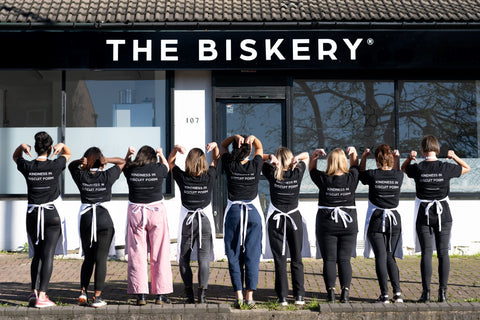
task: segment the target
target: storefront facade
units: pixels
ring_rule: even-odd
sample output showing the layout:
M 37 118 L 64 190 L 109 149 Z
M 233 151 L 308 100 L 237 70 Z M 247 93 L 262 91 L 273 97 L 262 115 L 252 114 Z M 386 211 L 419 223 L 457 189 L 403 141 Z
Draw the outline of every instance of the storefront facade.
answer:
M 25 226 L 26 185 L 10 156 L 21 142 L 32 143 L 35 131 L 46 130 L 56 141 L 62 141 L 71 147 L 75 160 L 89 147 L 96 144 L 109 156 L 124 156 L 130 144 L 138 148 L 145 144 L 162 147 L 167 155 L 173 144 L 180 144 L 188 148 L 202 146 L 211 141 L 221 142 L 225 137 L 235 133 L 253 134 L 261 140 L 267 153 L 273 153 L 278 146 L 286 145 L 296 153 L 322 147 L 328 150 L 354 145 L 361 151 L 383 142 L 399 149 L 403 158 L 412 150 L 418 150 L 423 134 L 435 134 L 440 140 L 443 157 L 450 148 L 471 165 L 472 172 L 451 183 L 454 224 L 452 244 L 455 253 L 480 252 L 480 238 L 476 234 L 475 211 L 479 204 L 480 184 L 478 180 L 480 94 L 480 4 L 473 1 L 451 2 L 450 7 L 416 8 L 411 4 L 383 6 L 364 8 L 352 6 L 323 8 L 295 2 L 280 3 L 280 8 L 261 8 L 252 3 L 250 9 L 224 6 L 223 18 L 208 15 L 218 9 L 204 7 L 203 14 L 189 15 L 189 11 L 208 4 L 193 1 L 174 17 L 167 7 L 143 8 L 144 1 L 125 1 L 130 7 L 110 21 L 101 5 L 75 8 L 73 1 L 61 1 L 58 7 L 27 6 L 27 2 L 14 1 L 0 10 L 0 39 L 3 45 L 0 54 L 0 144 L 3 151 L 0 160 L 0 226 L 3 230 L 0 250 L 14 250 L 26 242 Z M 69 218 L 69 249 L 78 248 L 76 217 L 79 205 L 78 192 L 68 172 L 62 182 L 65 212 Z M 404 241 L 407 248 L 413 247 L 413 181 L 405 179 L 400 209 L 404 219 Z M 122 244 L 128 190 L 123 176 L 113 189 L 118 245 Z M 165 187 L 172 240 L 176 237 L 180 200 L 170 178 Z M 307 175 L 302 185 L 301 212 L 313 222 L 316 211 L 316 189 Z M 220 238 L 225 201 L 224 180 L 220 179 L 213 199 L 217 233 Z M 359 220 L 363 222 L 366 209 L 366 187 L 359 185 L 357 196 Z M 264 208 L 268 203 L 268 183 L 262 179 L 259 192 Z M 313 253 L 315 249 L 313 223 L 308 224 Z M 156 20 L 143 13 L 156 12 Z M 359 232 L 359 249 L 363 235 Z M 370 159 L 369 168 L 376 164 Z

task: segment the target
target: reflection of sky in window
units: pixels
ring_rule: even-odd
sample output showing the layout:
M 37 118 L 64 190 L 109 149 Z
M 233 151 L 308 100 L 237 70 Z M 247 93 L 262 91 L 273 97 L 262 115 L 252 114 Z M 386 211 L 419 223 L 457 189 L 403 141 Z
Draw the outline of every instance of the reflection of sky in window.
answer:
M 280 103 L 228 103 L 226 115 L 227 123 L 227 137 L 236 134 L 254 135 L 259 138 L 262 143 L 265 152 L 272 153 L 282 144 L 282 115 Z
M 86 80 L 85 82 L 89 91 L 92 102 L 95 109 L 95 113 L 98 114 L 97 123 L 97 127 L 109 127 L 113 126 L 113 104 L 120 103 L 120 92 L 126 90 L 131 90 L 132 98 L 132 103 L 139 103 L 147 99 L 151 99 L 155 96 L 154 91 L 154 80 L 137 80 L 133 81 L 129 80 L 110 80 L 106 81 L 96 80 Z

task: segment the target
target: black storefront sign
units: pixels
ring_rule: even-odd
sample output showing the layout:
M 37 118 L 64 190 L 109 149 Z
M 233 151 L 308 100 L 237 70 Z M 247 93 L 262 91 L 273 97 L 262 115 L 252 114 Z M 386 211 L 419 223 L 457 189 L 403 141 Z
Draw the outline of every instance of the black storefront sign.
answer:
M 149 69 L 172 70 L 176 69 L 237 70 L 299 69 L 338 70 L 456 70 L 475 71 L 480 69 L 480 30 L 300 30 L 296 31 L 153 31 L 8 31 L 0 32 L 0 69 Z

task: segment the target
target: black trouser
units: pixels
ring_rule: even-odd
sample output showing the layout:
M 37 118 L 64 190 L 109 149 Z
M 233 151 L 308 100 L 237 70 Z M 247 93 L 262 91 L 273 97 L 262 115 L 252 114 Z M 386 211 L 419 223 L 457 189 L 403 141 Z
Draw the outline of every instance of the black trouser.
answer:
M 327 289 L 335 287 L 336 277 L 336 264 L 338 264 L 338 271 L 341 288 L 349 288 L 351 283 L 352 275 L 351 258 L 355 246 L 357 233 L 343 233 L 339 234 L 335 233 L 322 232 L 319 238 L 317 236 L 324 264 L 323 267 L 323 273 L 325 284 Z
M 197 245 L 199 271 L 198 269 L 198 279 L 199 287 L 206 289 L 208 287 L 209 273 L 210 256 L 212 245 L 212 232 L 208 218 L 204 215 L 201 216 L 202 230 L 202 235 L 201 239 L 202 243 L 202 248 L 199 247 L 199 227 L 198 214 L 196 214 L 191 224 L 187 225 L 187 220 L 191 215 L 193 213 L 189 213 L 183 222 L 182 229 L 182 237 L 180 250 L 179 265 L 180 273 L 185 286 L 186 287 L 193 287 L 193 275 L 190 263 L 190 258 L 193 246 Z M 193 239 L 192 236 L 192 228 L 193 230 Z
M 290 252 L 293 294 L 296 297 L 305 295 L 304 284 L 304 268 L 302 260 L 303 228 L 302 217 L 299 211 L 296 211 L 289 216 L 294 220 L 297 230 L 294 230 L 291 220 L 281 215 L 277 229 L 277 222 L 273 218 L 277 212 L 273 213 L 270 217 L 268 223 L 268 232 L 271 250 L 274 258 L 275 268 L 275 289 L 276 293 L 279 298 L 284 298 L 288 297 L 287 255 L 287 251 L 282 256 L 282 248 L 284 233 L 284 227 L 285 219 L 287 220 L 286 233 L 286 240 Z
M 438 221 L 429 225 L 417 223 L 416 229 L 421 248 L 421 265 L 422 287 L 424 291 L 430 289 L 432 273 L 433 240 L 435 236 L 435 241 L 438 259 L 439 263 L 438 268 L 440 289 L 447 289 L 450 267 L 450 263 L 448 249 L 452 225 L 452 222 L 442 222 L 441 231 L 439 231 Z
M 82 247 L 85 257 L 81 270 L 81 287 L 87 289 L 95 266 L 94 285 L 94 291 L 102 291 L 105 286 L 105 281 L 107 269 L 107 262 L 109 249 L 114 235 L 114 225 L 108 211 L 104 207 L 97 206 L 96 210 L 97 228 L 97 241 L 91 244 L 91 231 L 92 217 L 93 213 L 92 209 L 82 215 L 80 222 L 80 231 Z
M 367 237 L 371 244 L 375 257 L 375 262 L 376 272 L 380 287 L 381 293 L 383 295 L 388 295 L 388 276 L 390 279 L 394 293 L 401 292 L 399 276 L 399 270 L 395 258 L 394 253 L 400 238 L 400 233 L 395 233 L 391 235 L 391 239 L 389 233 L 372 232 L 368 232 Z M 391 247 L 391 252 L 388 248 Z
M 34 250 L 34 254 L 31 265 L 31 286 L 32 290 L 36 289 L 43 292 L 47 291 L 49 282 L 52 274 L 54 255 L 57 243 L 61 235 L 61 219 L 56 209 L 50 210 L 44 208 L 44 239 L 35 244 L 37 240 L 37 224 L 38 208 L 35 208 L 32 212 L 27 213 L 26 222 L 27 232 L 33 245 Z

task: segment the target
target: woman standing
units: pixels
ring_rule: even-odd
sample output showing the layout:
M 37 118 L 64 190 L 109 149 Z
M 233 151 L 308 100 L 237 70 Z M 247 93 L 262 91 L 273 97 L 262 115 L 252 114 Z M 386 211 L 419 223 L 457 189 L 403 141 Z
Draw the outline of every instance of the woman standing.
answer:
M 458 165 L 439 161 L 436 156 L 440 151 L 438 140 L 433 135 L 427 135 L 422 139 L 421 148 L 425 160 L 417 164 L 411 164 L 411 160 L 416 161 L 417 151 L 411 151 L 409 156 L 402 165 L 402 170 L 411 178 L 415 178 L 416 188 L 415 214 L 416 224 L 416 232 L 421 250 L 422 294 L 418 302 L 430 302 L 430 287 L 432 272 L 432 258 L 434 247 L 433 239 L 434 237 L 439 263 L 438 267 L 439 281 L 438 301 L 445 303 L 447 299 L 446 294 L 450 265 L 448 252 L 451 233 L 452 219 L 448 201 L 450 179 L 458 177 L 470 171 L 470 166 L 456 155 L 452 149 L 448 151 L 447 158 L 455 161 Z
M 176 145 L 169 155 L 168 162 L 174 178 L 180 189 L 182 204 L 180 213 L 177 248 L 179 263 L 180 273 L 185 286 L 186 303 L 194 303 L 193 278 L 192 270 L 190 266 L 190 258 L 196 242 L 199 269 L 198 274 L 198 303 L 206 303 L 206 293 L 208 286 L 210 261 L 213 256 L 213 237 L 215 233 L 214 221 L 210 204 L 214 182 L 216 178 L 216 168 L 219 157 L 219 151 L 216 142 L 211 142 L 206 147 L 207 153 L 212 151 L 212 162 L 208 168 L 205 154 L 200 148 L 194 148 L 190 150 L 185 161 L 185 171 L 181 170 L 175 163 L 177 152 L 183 154 L 187 151 L 184 147 Z
M 313 152 L 309 166 L 311 179 L 319 189 L 318 209 L 316 219 L 316 231 L 317 243 L 324 261 L 323 275 L 327 291 L 327 302 L 335 302 L 336 265 L 338 262 L 338 270 L 341 288 L 340 302 L 345 303 L 349 301 L 349 290 L 352 277 L 351 256 L 355 254 L 355 249 L 358 226 L 355 204 L 355 191 L 358 184 L 359 174 L 357 153 L 354 147 L 348 147 L 346 151 L 350 158 L 350 170 L 348 166 L 347 159 L 343 150 L 338 148 L 328 154 L 326 171 L 322 172 L 316 169 L 318 157 L 326 155 L 324 149 L 318 149 Z
M 105 286 L 105 280 L 107 268 L 107 258 L 114 234 L 114 224 L 106 207 L 106 202 L 111 201 L 111 189 L 114 182 L 118 179 L 125 164 L 125 160 L 119 157 L 111 158 L 105 158 L 99 148 L 95 147 L 91 147 L 85 153 L 83 157 L 70 163 L 69 170 L 80 192 L 82 206 L 81 204 L 79 215 L 80 234 L 82 249 L 85 257 L 81 270 L 81 292 L 78 300 L 80 305 L 88 305 L 88 297 L 87 292 L 91 276 L 95 266 L 94 285 L 94 294 L 92 306 L 96 308 L 104 306 L 108 304 L 102 299 L 101 294 Z M 103 172 L 103 168 L 109 163 L 114 164 L 114 166 Z
M 24 143 L 17 147 L 13 154 L 13 160 L 17 163 L 17 168 L 24 176 L 27 184 L 28 194 L 28 205 L 26 221 L 26 225 L 30 246 L 33 250 L 33 259 L 31 265 L 31 286 L 32 292 L 29 298 L 29 306 L 39 308 L 55 306 L 55 303 L 50 300 L 46 294 L 53 269 L 53 260 L 57 244 L 63 233 L 61 212 L 57 211 L 58 207 L 61 203 L 59 184 L 59 177 L 71 156 L 71 150 L 61 142 L 52 148 L 53 140 L 49 134 L 43 131 L 35 134 L 35 150 L 39 156 L 33 161 L 26 161 L 21 154 L 25 153 L 31 157 L 31 147 Z M 53 148 L 53 156 L 62 154 L 54 160 L 48 160 Z
M 170 299 L 166 295 L 173 292 L 173 280 L 170 261 L 170 238 L 167 215 L 163 202 L 162 185 L 163 180 L 167 177 L 168 171 L 167 161 L 164 156 L 161 148 L 154 149 L 149 146 L 143 146 L 139 150 L 133 162 L 131 158 L 135 153 L 134 147 L 129 147 L 126 157 L 126 166 L 124 172 L 129 189 L 129 200 L 127 216 L 127 240 L 128 264 L 128 293 L 137 295 L 137 305 L 146 305 L 146 296 L 149 292 L 148 283 L 148 250 L 150 250 L 151 293 L 156 295 L 155 304 L 170 303 Z
M 364 238 L 365 246 L 364 255 L 366 258 L 370 257 L 372 249 L 375 255 L 375 262 L 377 277 L 379 282 L 381 294 L 376 301 L 382 303 L 389 303 L 388 288 L 388 277 L 389 277 L 394 291 L 393 300 L 394 304 L 403 302 L 400 285 L 399 272 L 395 257 L 403 258 L 401 231 L 401 219 L 400 215 L 396 209 L 399 203 L 399 198 L 400 190 L 403 180 L 403 173 L 399 168 L 399 154 L 398 150 L 391 151 L 390 147 L 385 144 L 381 144 L 374 151 L 376 163 L 378 168 L 373 170 L 365 170 L 367 158 L 371 153 L 369 148 L 362 155 L 360 166 L 360 181 L 364 184 L 369 186 L 369 199 L 365 225 L 365 234 Z
M 221 144 L 221 152 L 222 165 L 227 177 L 228 201 L 224 217 L 224 235 L 225 249 L 229 264 L 229 270 L 233 287 L 236 293 L 235 307 L 240 308 L 244 302 L 242 290 L 245 281 L 246 292 L 245 303 L 249 308 L 254 308 L 253 292 L 258 284 L 258 277 L 260 257 L 265 246 L 264 237 L 264 219 L 258 196 L 258 183 L 263 164 L 263 149 L 260 140 L 252 135 L 248 137 L 235 135 L 225 139 Z M 252 151 L 252 145 L 254 149 L 254 158 L 250 162 L 249 157 Z M 228 149 L 231 144 L 233 149 L 231 154 Z
M 309 159 L 308 153 L 304 152 L 294 157 L 291 151 L 285 147 L 279 147 L 274 155 L 263 154 L 264 161 L 270 159 L 270 163 L 264 162 L 262 170 L 270 185 L 270 194 L 271 200 L 267 216 L 267 222 L 268 234 L 275 265 L 275 289 L 279 303 L 283 306 L 287 306 L 288 288 L 286 242 L 290 250 L 293 293 L 296 305 L 305 305 L 304 298 L 305 293 L 304 284 L 304 271 L 302 259 L 303 229 L 302 216 L 298 208 L 298 199 L 301 183 L 306 167 L 305 160 Z

